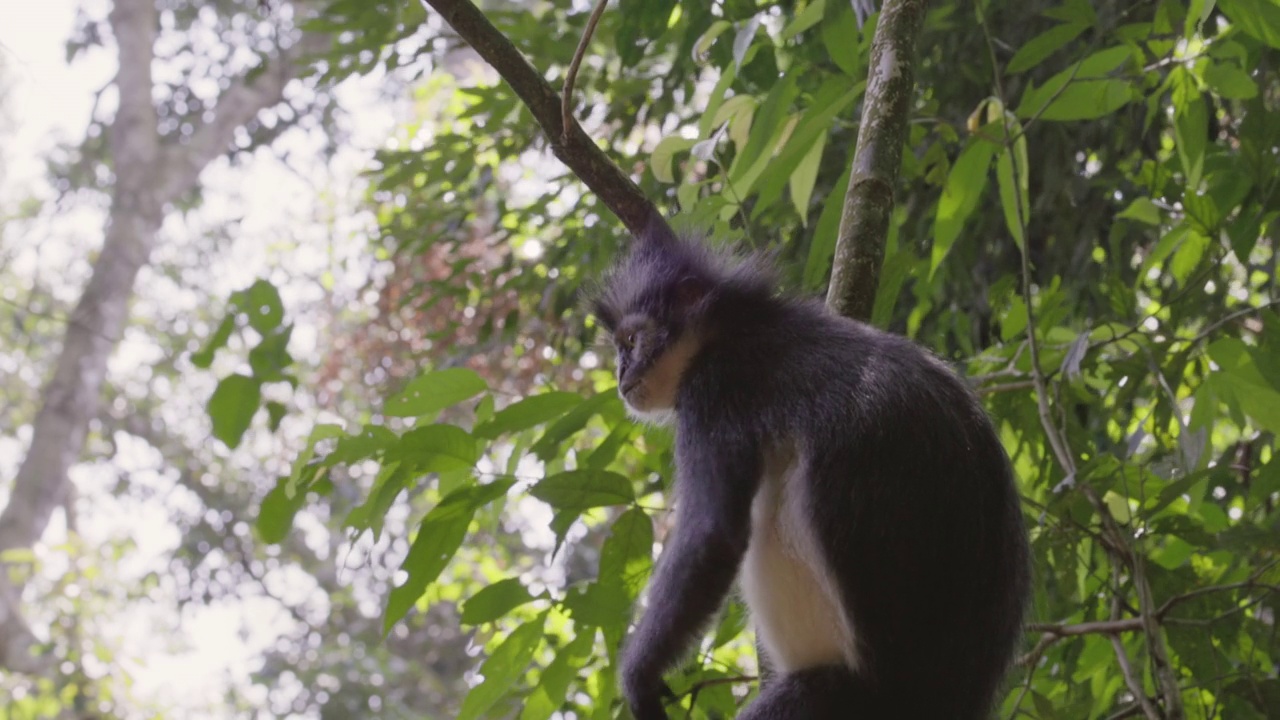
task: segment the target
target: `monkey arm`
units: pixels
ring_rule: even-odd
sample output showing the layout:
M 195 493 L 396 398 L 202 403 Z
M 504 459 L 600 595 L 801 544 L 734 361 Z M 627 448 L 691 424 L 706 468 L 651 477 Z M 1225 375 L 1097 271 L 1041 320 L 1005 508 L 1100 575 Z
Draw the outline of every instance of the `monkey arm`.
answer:
M 676 525 L 649 587 L 649 606 L 624 650 L 622 673 L 623 686 L 637 719 L 666 718 L 661 706 L 662 675 L 695 642 L 708 621 L 717 612 L 734 581 L 750 539 L 752 501 L 759 482 L 761 463 L 759 451 L 744 440 L 725 442 L 722 433 L 687 431 L 682 420 L 677 447 L 679 471 Z M 696 440 L 705 443 L 711 438 L 718 442 L 716 447 L 694 447 Z

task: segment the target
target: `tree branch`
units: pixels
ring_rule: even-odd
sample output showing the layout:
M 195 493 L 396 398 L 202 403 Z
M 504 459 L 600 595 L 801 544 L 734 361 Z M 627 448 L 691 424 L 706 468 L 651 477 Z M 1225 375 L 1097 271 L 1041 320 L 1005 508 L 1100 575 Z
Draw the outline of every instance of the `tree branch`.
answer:
M 665 227 L 666 223 L 656 207 L 586 134 L 576 121 L 568 128 L 564 127 L 561 98 L 500 31 L 496 29 L 476 6 L 467 0 L 423 0 L 424 4 L 433 8 L 512 88 L 528 108 L 548 138 L 553 152 L 576 176 L 580 178 L 623 223 L 637 237 L 653 222 Z
M 265 60 L 267 68 L 251 80 L 244 76 L 237 78 L 220 95 L 214 107 L 212 119 L 196 129 L 189 143 L 171 147 L 165 157 L 164 170 L 165 183 L 161 191 L 167 202 L 180 198 L 196 186 L 199 175 L 208 164 L 222 155 L 233 141 L 236 130 L 255 118 L 258 113 L 283 101 L 285 86 L 297 77 L 303 60 L 323 53 L 331 47 L 333 40 L 331 35 L 305 31 L 294 44 L 280 50 L 276 57 Z M 294 2 L 294 19 L 300 19 L 304 10 Z
M 30 445 L 15 478 L 9 501 L 0 515 L 0 551 L 33 546 L 43 534 L 55 509 L 62 503 L 68 490 L 68 469 L 80 459 L 91 420 L 97 415 L 109 357 L 127 323 L 128 306 L 139 270 L 147 264 L 166 205 L 195 184 L 201 169 L 225 150 L 236 127 L 251 119 L 266 103 L 274 104 L 291 74 L 290 50 L 282 50 L 274 67 L 255 82 L 233 84 L 218 103 L 214 122 L 197 130 L 193 147 L 176 148 L 163 158 L 152 97 L 154 45 L 158 24 L 155 0 L 115 0 L 109 19 L 117 45 L 119 105 L 107 135 L 115 176 L 105 238 L 89 279 L 67 325 L 52 377 L 42 391 L 40 406 L 33 424 Z M 11 580 L 0 563 L 0 668 L 26 672 L 40 672 L 29 654 L 36 640 L 21 615 L 21 582 Z M 314 36 L 304 35 L 298 50 L 313 49 Z
M 1124 677 L 1144 713 L 1152 720 L 1182 720 L 1185 716 L 1177 681 L 1170 664 L 1150 585 L 1145 573 L 1145 560 L 1130 536 L 1121 527 L 1095 488 L 1081 481 L 1076 486 L 1098 515 L 1106 541 L 1104 546 L 1112 558 L 1113 573 L 1118 574 L 1120 565 L 1128 568 L 1138 597 L 1139 610 L 1137 619 L 1144 633 L 1154 677 L 1164 703 L 1163 716 L 1145 695 L 1141 683 L 1133 674 L 1126 651 L 1116 635 L 1112 634 L 1112 643 Z M 1038 414 L 1048 443 L 1056 460 L 1069 479 L 1076 479 L 1077 471 L 1076 458 L 1069 445 L 1065 429 L 1060 429 L 1052 418 L 1046 376 L 1042 367 L 1037 339 L 1029 252 L 1028 219 L 1024 206 L 1022 169 L 1016 159 L 1014 130 L 992 37 L 980 4 L 977 8 L 979 22 L 987 44 L 996 97 L 999 101 L 1001 136 L 1004 152 L 1010 156 L 1014 214 L 1019 236 L 1021 291 L 1027 315 L 1026 329 Z M 1115 590 L 1112 620 L 1119 622 L 1120 589 Z M 1025 126 L 1016 131 L 1025 133 Z
M 894 191 L 901 163 L 902 149 L 907 136 L 909 109 L 914 86 L 914 49 L 925 14 L 926 0 L 886 0 L 880 14 L 871 49 L 870 69 L 853 165 L 843 206 L 826 304 L 841 315 L 864 320 L 870 318 L 874 305 L 886 239 L 894 203 Z
M 574 86 L 579 68 L 591 38 L 608 3 L 608 0 L 599 0 L 590 16 L 566 74 L 562 90 L 562 131 L 561 136 L 562 142 L 569 142 L 569 136 L 564 132 L 564 128 L 569 128 L 574 124 L 572 108 L 572 98 Z
M 152 0 L 115 0 L 108 17 L 117 45 L 118 69 L 114 79 L 119 98 L 117 111 L 111 126 L 111 143 L 115 152 L 122 152 L 131 158 L 151 163 L 157 158 L 159 151 L 159 139 L 156 110 L 152 100 L 153 83 L 152 68 L 154 57 L 154 42 L 158 24 L 156 3 Z M 137 192 L 141 189 L 129 186 L 129 178 L 116 177 L 116 191 Z

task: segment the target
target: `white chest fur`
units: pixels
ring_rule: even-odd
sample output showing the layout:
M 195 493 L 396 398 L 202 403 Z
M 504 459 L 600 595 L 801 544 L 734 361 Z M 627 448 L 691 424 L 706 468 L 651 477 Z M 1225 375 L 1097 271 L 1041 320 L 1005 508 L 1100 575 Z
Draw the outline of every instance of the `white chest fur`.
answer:
M 802 481 L 803 462 L 793 451 L 774 452 L 767 458 L 765 474 L 752 508 L 752 536 L 739 579 L 742 592 L 749 607 L 755 628 L 773 670 L 784 673 L 819 665 L 844 664 L 853 669 L 857 664 L 852 629 L 841 607 L 839 591 L 820 550 L 805 511 L 805 485 Z

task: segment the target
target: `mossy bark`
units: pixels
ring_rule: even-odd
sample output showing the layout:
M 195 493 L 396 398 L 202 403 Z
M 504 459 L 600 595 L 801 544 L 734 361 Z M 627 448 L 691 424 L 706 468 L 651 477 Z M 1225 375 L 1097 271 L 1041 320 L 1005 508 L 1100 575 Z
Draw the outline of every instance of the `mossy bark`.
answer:
M 861 320 L 869 320 L 874 306 L 886 240 L 894 203 L 894 191 L 901 163 L 914 87 L 914 54 L 927 3 L 923 0 L 885 0 L 876 28 L 871 51 L 868 82 L 849 185 L 844 201 L 826 302 L 828 306 L 842 315 Z

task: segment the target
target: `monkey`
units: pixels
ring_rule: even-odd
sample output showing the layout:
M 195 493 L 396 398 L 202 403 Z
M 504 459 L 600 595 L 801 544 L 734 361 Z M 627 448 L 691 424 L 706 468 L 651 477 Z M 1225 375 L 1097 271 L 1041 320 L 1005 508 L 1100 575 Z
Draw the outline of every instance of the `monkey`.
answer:
M 590 308 L 614 344 L 619 393 L 629 413 L 640 420 L 675 426 L 675 522 L 649 583 L 647 608 L 622 646 L 619 677 L 623 694 L 636 720 L 664 720 L 671 693 L 662 677 L 694 645 L 736 584 L 747 606 L 770 679 L 738 717 L 743 720 L 806 720 L 879 718 L 978 720 L 990 712 L 1021 637 L 1031 582 L 1030 549 L 1011 463 L 992 422 L 972 391 L 943 361 L 909 339 L 837 315 L 815 300 L 781 294 L 768 262 L 714 249 L 702 240 L 675 233 L 659 214 L 635 238 L 629 253 L 601 278 Z

